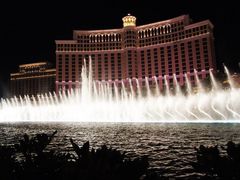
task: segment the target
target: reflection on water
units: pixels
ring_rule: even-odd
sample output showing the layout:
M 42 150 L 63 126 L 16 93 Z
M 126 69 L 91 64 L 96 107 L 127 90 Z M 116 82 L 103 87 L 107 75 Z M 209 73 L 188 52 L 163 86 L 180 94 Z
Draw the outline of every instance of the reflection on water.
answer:
M 128 156 L 148 155 L 150 160 L 150 165 L 152 169 L 156 169 L 159 173 L 163 173 L 168 176 L 183 177 L 193 177 L 197 175 L 189 164 L 190 161 L 195 161 L 195 152 L 194 147 L 201 144 L 206 145 L 225 145 L 229 139 L 240 143 L 240 124 L 181 124 L 139 123 L 73 123 L 43 124 L 24 123 L 20 124 L 0 124 L 0 144 L 16 143 L 25 132 L 31 135 L 38 133 L 51 133 L 56 130 L 58 130 L 56 137 L 49 148 L 56 149 L 62 149 L 66 151 L 72 150 L 69 139 L 73 138 L 77 143 L 81 144 L 89 140 L 92 147 L 98 147 L 104 144 L 125 152 Z

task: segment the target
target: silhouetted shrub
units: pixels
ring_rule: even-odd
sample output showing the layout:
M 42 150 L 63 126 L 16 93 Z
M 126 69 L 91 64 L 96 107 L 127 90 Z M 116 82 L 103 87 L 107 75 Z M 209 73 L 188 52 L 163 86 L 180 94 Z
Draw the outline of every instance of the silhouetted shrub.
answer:
M 52 135 L 42 134 L 38 134 L 34 137 L 29 137 L 26 133 L 16 146 L 0 146 L 0 166 L 1 170 L 0 177 L 1 180 L 9 179 L 18 180 L 44 180 L 52 179 L 65 180 L 65 179 L 82 180 L 139 180 L 138 179 L 155 180 L 157 176 L 148 175 L 147 171 L 149 164 L 146 156 L 133 159 L 127 158 L 125 154 L 117 150 L 109 148 L 104 145 L 100 148 L 96 149 L 90 149 L 89 142 L 84 143 L 82 147 L 78 145 L 70 138 L 74 153 L 64 153 L 51 150 L 46 150 L 46 148 L 50 143 L 57 132 L 55 131 Z M 19 161 L 19 157 L 23 158 Z
M 218 146 L 216 146 L 206 147 L 202 145 L 201 144 L 199 148 L 196 148 L 197 154 L 197 162 L 192 164 L 194 165 L 193 166 L 197 171 L 205 173 L 207 178 L 213 178 L 231 180 L 236 180 L 240 179 L 240 145 L 235 143 L 231 141 L 230 141 L 226 144 L 227 148 L 221 147 L 226 150 L 227 155 L 221 155 Z
M 15 173 L 16 170 L 18 166 L 17 165 L 17 161 L 16 163 L 14 157 L 15 152 L 15 148 L 10 146 L 0 146 L 0 179 L 14 179 Z

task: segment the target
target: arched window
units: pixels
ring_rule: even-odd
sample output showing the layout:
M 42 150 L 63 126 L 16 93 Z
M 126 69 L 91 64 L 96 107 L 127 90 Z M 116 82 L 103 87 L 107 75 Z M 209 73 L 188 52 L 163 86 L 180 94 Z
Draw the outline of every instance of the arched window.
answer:
M 120 33 L 119 35 L 119 41 L 123 40 L 122 39 L 122 37 Z
M 93 38 L 93 42 L 97 42 L 97 35 L 94 35 Z
M 105 41 L 108 42 L 109 40 L 109 34 L 106 34 L 106 38 Z
M 101 36 L 102 35 L 98 34 L 98 42 L 101 42 Z
M 106 42 L 106 34 L 103 34 L 102 37 L 102 42 Z
M 109 39 L 110 43 L 112 39 L 112 35 L 110 34 L 109 34 Z
M 92 37 L 90 33 L 89 37 L 89 41 L 91 44 L 92 40 Z
M 99 36 L 95 35 L 95 42 L 98 42 L 98 37 Z
M 167 25 L 168 29 L 168 32 L 171 33 L 171 24 L 169 24 Z
M 165 25 L 162 26 L 163 30 L 163 34 L 167 33 L 166 32 Z
M 157 32 L 159 36 L 160 34 L 160 27 L 157 27 Z

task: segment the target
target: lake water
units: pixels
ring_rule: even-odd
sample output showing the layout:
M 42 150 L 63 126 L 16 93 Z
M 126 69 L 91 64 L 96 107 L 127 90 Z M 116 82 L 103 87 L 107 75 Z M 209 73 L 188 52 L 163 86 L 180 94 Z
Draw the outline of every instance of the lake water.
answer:
M 132 157 L 136 157 L 140 155 L 149 155 L 150 168 L 155 170 L 164 176 L 181 178 L 194 177 L 201 175 L 194 171 L 189 163 L 196 160 L 194 147 L 201 145 L 225 145 L 230 140 L 236 142 L 240 142 L 240 124 L 216 123 L 218 124 L 204 124 L 184 123 L 180 124 L 164 123 L 82 123 L 20 123 L 16 124 L 0 124 L 0 144 L 6 144 L 17 143 L 24 133 L 31 135 L 38 133 L 45 133 L 50 134 L 57 129 L 58 133 L 49 148 L 58 150 L 71 151 L 71 145 L 69 139 L 72 138 L 80 145 L 87 141 L 90 141 L 90 145 L 95 148 L 105 144 L 110 147 L 116 148 L 121 151 L 125 151 L 128 156 Z

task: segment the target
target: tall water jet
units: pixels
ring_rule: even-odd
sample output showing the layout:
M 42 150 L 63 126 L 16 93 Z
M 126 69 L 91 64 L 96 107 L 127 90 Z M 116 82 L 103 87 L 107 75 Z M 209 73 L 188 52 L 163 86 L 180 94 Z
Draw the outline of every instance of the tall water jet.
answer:
M 96 98 L 98 96 L 97 83 L 99 83 L 95 81 L 94 83 L 93 81 L 93 98 Z
M 175 87 L 176 87 L 176 95 L 182 95 L 181 91 L 180 86 L 177 80 L 176 74 L 173 74 Z
M 169 96 L 170 96 L 170 89 L 168 80 L 166 75 L 164 75 L 164 81 L 166 89 L 166 95 Z
M 149 84 L 148 77 L 145 77 L 145 81 L 147 93 L 147 97 L 151 97 L 151 92 Z
M 202 93 L 204 90 L 199 78 L 198 73 L 199 72 L 195 69 L 194 68 L 194 73 L 196 80 L 198 91 Z
M 117 104 L 119 101 L 119 95 L 118 88 L 116 82 L 114 82 L 114 94 Z
M 90 55 L 89 57 L 89 61 L 88 64 L 89 62 L 88 71 L 88 83 L 89 89 L 88 89 L 90 93 L 90 97 L 92 93 L 92 86 L 93 88 L 92 83 L 93 83 L 92 72 L 92 60 Z M 87 70 L 87 67 L 86 68 Z
M 135 92 L 133 88 L 132 81 L 133 80 L 129 79 L 129 84 L 131 93 L 131 97 L 134 98 L 135 96 Z
M 121 91 L 122 89 L 122 94 L 121 92 L 122 96 L 122 99 L 126 99 L 127 98 L 127 94 L 124 82 L 123 80 L 121 81 L 122 87 Z
M 112 91 L 112 87 L 111 82 L 107 82 L 107 89 L 108 99 L 111 103 L 112 101 L 113 94 Z
M 86 64 L 86 59 L 84 59 L 84 64 L 83 66 L 81 75 L 82 81 L 81 94 L 82 94 L 81 98 L 83 98 L 83 100 L 87 102 L 91 100 L 92 94 L 92 74 L 90 73 L 91 71 L 91 58 L 90 60 L 89 58 L 90 62 L 88 62 L 89 66 L 88 68 Z M 88 71 L 89 69 L 89 73 Z
M 156 76 L 153 77 L 153 78 L 155 82 L 155 87 L 156 85 L 155 90 L 155 94 L 158 98 L 160 96 L 160 92 L 159 87 L 158 80 Z
M 187 90 L 188 94 L 191 94 L 192 92 L 192 87 L 189 79 L 187 74 L 185 72 L 184 77 L 185 75 L 185 81 L 187 85 Z
M 209 70 L 210 76 L 211 81 L 213 89 L 216 90 L 220 89 L 219 88 L 216 81 L 212 72 L 212 70 Z
M 218 115 L 220 116 L 218 118 L 223 120 L 227 120 L 227 118 L 224 114 L 224 113 L 221 112 L 221 109 L 223 109 L 221 106 L 220 102 L 224 100 L 221 98 L 221 93 L 223 92 L 217 92 L 216 97 L 216 99 L 213 99 L 211 102 L 211 107 L 214 112 Z
M 234 85 L 234 83 L 231 76 L 229 71 L 227 67 L 224 65 L 224 69 L 226 74 L 227 74 L 227 78 L 231 89 L 235 88 Z
M 142 98 L 142 93 L 140 85 L 138 78 L 136 78 L 136 84 L 137 88 L 138 98 Z

